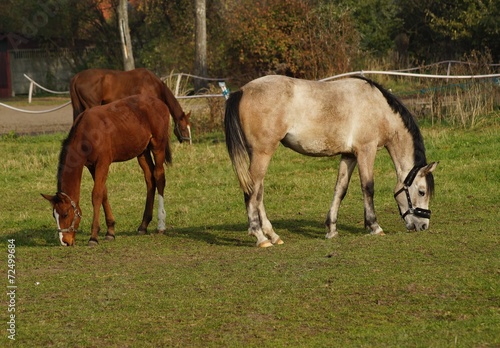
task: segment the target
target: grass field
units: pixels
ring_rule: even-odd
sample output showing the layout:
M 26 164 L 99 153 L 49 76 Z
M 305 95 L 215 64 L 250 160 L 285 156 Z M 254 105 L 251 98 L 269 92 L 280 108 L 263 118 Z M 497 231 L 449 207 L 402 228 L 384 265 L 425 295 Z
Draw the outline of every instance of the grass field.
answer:
M 117 239 L 94 248 L 87 247 L 91 217 L 90 193 L 92 185 L 90 175 L 85 171 L 80 204 L 84 215 L 75 247 L 60 247 L 49 205 L 39 194 L 56 192 L 56 166 L 63 134 L 18 137 L 11 134 L 0 138 L 0 228 L 2 256 L 0 266 L 5 291 L 9 293 L 7 271 L 15 268 L 15 297 L 4 295 L 0 346 L 35 347 L 500 347 L 500 238 L 498 227 L 500 200 L 500 129 L 497 113 L 472 130 L 423 126 L 428 159 L 441 161 L 435 173 L 436 195 L 431 203 L 432 215 L 430 230 L 418 233 L 405 231 L 392 195 L 396 175 L 386 151 L 379 152 L 375 173 L 375 207 L 386 237 L 368 236 L 363 227 L 363 209 L 358 177 L 353 177 L 349 193 L 341 206 L 339 218 L 340 238 L 325 241 L 323 223 L 332 197 L 338 159 L 304 157 L 281 147 L 274 157 L 266 179 L 266 205 L 269 217 L 286 244 L 266 249 L 255 248 L 255 240 L 248 235 L 242 194 L 229 162 L 221 133 L 207 135 L 191 146 L 174 144 L 174 164 L 167 168 L 167 234 L 138 236 L 135 231 L 141 219 L 145 195 L 144 179 L 136 161 L 113 164 L 108 181 L 111 202 L 117 221 Z M 9 339 L 9 314 L 15 314 L 15 341 Z M 8 261 L 9 250 L 15 250 L 15 264 Z

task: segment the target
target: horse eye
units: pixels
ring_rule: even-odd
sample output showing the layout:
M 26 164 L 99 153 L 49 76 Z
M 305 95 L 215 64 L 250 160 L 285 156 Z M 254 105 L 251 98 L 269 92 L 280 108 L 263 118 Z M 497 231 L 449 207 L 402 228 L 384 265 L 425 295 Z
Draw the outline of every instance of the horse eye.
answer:
M 419 192 L 419 196 L 423 197 L 424 195 L 425 197 L 425 191 L 419 190 L 418 194 Z

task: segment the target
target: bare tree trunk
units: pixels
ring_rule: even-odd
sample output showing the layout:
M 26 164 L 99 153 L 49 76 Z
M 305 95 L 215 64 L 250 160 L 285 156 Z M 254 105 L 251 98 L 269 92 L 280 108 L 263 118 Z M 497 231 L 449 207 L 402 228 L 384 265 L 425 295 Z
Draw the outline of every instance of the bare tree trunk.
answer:
M 130 33 L 128 18 L 128 0 L 120 0 L 118 9 L 119 25 L 123 58 L 124 64 L 124 70 L 126 71 L 135 69 L 135 65 L 133 55 Z
M 195 75 L 206 77 L 207 73 L 207 46 L 206 23 L 206 0 L 195 0 L 196 19 L 195 22 Z M 207 84 L 206 80 L 195 79 L 194 82 L 195 91 L 199 91 L 200 89 L 207 88 L 208 84 Z

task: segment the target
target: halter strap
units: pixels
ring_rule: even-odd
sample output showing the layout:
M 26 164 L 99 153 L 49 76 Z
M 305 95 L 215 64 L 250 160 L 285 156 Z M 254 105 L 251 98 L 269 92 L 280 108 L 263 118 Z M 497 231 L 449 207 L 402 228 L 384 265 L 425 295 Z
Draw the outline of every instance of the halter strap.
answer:
M 190 144 L 192 144 L 191 131 L 189 126 L 186 127 L 188 127 L 188 131 L 189 135 L 188 137 L 183 136 L 180 130 L 180 127 L 178 122 L 174 122 L 175 124 L 175 131 L 176 129 L 178 133 L 181 140 L 184 141 L 189 141 Z
M 61 191 L 59 193 L 64 196 L 68 198 L 70 201 L 70 203 L 73 208 L 74 212 L 74 216 L 71 224 L 70 227 L 62 229 L 58 228 L 57 232 L 60 233 L 75 232 L 79 232 L 74 227 L 77 217 L 82 217 L 80 212 L 77 207 L 76 203 L 72 200 L 70 196 L 65 193 Z
M 404 185 L 408 187 L 412 184 L 418 172 L 422 167 L 418 166 L 414 166 L 411 170 L 406 177 L 404 181 Z
M 404 191 L 406 196 L 408 205 L 408 210 L 404 214 L 398 204 L 398 208 L 401 216 L 404 219 L 406 215 L 411 214 L 420 217 L 430 219 L 431 214 L 431 210 L 419 208 L 417 207 L 413 208 L 413 206 L 409 192 L 409 188 L 412 184 L 418 172 L 424 166 L 414 166 L 408 174 L 405 179 L 403 183 L 403 187 L 394 194 L 394 198 L 395 198 Z

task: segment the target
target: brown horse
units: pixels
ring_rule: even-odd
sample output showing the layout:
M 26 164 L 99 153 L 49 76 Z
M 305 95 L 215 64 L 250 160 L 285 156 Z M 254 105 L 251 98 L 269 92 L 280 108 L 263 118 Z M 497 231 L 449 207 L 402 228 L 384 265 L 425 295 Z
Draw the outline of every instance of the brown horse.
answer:
M 73 110 L 73 119 L 76 120 L 77 116 L 85 110 L 95 106 L 107 104 L 125 97 L 137 94 L 143 94 L 156 97 L 161 100 L 167 105 L 169 109 L 175 124 L 174 133 L 180 142 L 187 141 L 191 144 L 190 113 L 185 114 L 176 98 L 170 90 L 157 76 L 147 69 L 141 68 L 129 71 L 125 71 L 101 69 L 91 69 L 85 70 L 77 74 L 71 79 L 70 86 L 70 93 Z
M 341 157 L 333 200 L 325 223 L 327 230 L 326 239 L 337 236 L 337 218 L 340 204 L 345 195 L 354 167 L 358 164 L 364 202 L 365 225 L 372 234 L 384 234 L 376 219 L 373 201 L 374 190 L 373 169 L 377 148 L 386 147 L 395 165 L 397 177 L 395 196 L 400 212 L 408 230 L 424 230 L 429 227 L 430 211 L 428 207 L 434 184 L 432 173 L 436 167 L 436 162 L 427 164 L 422 136 L 410 113 L 399 100 L 379 85 L 367 79 L 353 78 L 329 82 L 308 81 L 279 76 L 267 76 L 252 81 L 230 96 L 226 104 L 225 123 L 226 143 L 230 157 L 244 193 L 248 217 L 249 233 L 257 238 L 257 245 L 263 247 L 284 243 L 276 233 L 267 217 L 263 201 L 264 190 L 263 180 L 272 156 L 280 142 L 285 146 L 301 154 L 312 156 L 334 156 L 340 153 Z
M 109 104 L 88 109 L 76 119 L 67 138 L 63 143 L 60 155 L 57 178 L 57 193 L 53 195 L 42 194 L 52 205 L 61 244 L 68 246 L 74 244 L 81 217 L 81 210 L 79 205 L 81 180 L 84 166 L 88 168 L 94 180 L 94 186 L 92 192 L 93 216 L 89 245 L 98 244 L 99 220 L 100 205 L 103 206 L 107 228 L 106 239 L 113 240 L 115 233 L 115 220 L 109 203 L 106 182 L 110 164 L 116 162 L 126 161 L 136 157 L 143 171 L 147 187 L 147 195 L 143 219 L 138 229 L 139 233 L 145 233 L 152 218 L 155 190 L 158 190 L 158 232 L 163 233 L 165 229 L 164 189 L 165 185 L 164 163 L 171 163 L 170 138 L 170 124 L 168 107 L 160 100 L 154 97 L 143 95 L 134 95 Z

